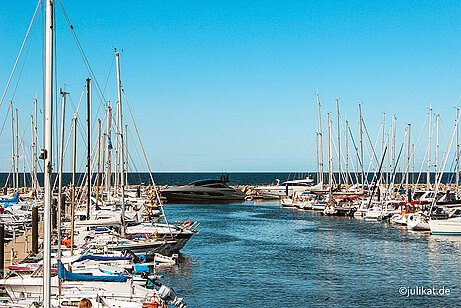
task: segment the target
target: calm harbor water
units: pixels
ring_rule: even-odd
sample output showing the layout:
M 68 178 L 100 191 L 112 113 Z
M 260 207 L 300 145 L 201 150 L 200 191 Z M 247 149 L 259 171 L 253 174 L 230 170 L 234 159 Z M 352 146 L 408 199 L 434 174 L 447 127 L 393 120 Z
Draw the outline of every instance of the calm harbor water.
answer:
M 328 217 L 312 212 L 281 208 L 277 202 L 246 202 L 241 204 L 218 205 L 166 204 L 166 211 L 170 220 L 198 220 L 200 233 L 193 237 L 182 251 L 184 260 L 177 269 L 170 270 L 164 273 L 167 284 L 172 285 L 180 296 L 185 296 L 190 307 L 196 307 L 195 299 L 200 307 L 296 307 L 329 306 L 345 307 L 358 306 L 422 306 L 445 307 L 459 304 L 461 297 L 459 274 L 461 270 L 461 238 L 436 236 L 425 233 L 412 232 L 392 225 L 340 217 Z M 449 295 L 437 296 L 431 295 L 406 295 L 409 290 L 434 288 L 450 289 Z

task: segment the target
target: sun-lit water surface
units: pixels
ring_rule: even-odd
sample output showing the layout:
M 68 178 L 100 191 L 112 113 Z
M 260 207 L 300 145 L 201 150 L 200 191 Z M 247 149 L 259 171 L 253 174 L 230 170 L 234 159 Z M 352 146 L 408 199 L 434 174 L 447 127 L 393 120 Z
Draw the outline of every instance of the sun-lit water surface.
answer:
M 164 273 L 164 281 L 173 286 L 179 295 L 186 297 L 189 306 L 212 307 L 295 307 L 328 306 L 348 307 L 353 306 L 414 306 L 419 305 L 439 307 L 455 305 L 460 302 L 461 237 L 432 236 L 428 233 L 412 232 L 392 225 L 340 217 L 326 217 L 314 212 L 281 208 L 277 202 L 246 202 L 242 204 L 215 205 L 167 204 L 166 211 L 170 220 L 197 220 L 201 222 L 199 234 L 193 237 L 183 250 L 183 260 L 180 266 Z M 408 297 L 399 293 L 400 288 L 450 288 L 450 294 L 442 296 L 425 295 Z

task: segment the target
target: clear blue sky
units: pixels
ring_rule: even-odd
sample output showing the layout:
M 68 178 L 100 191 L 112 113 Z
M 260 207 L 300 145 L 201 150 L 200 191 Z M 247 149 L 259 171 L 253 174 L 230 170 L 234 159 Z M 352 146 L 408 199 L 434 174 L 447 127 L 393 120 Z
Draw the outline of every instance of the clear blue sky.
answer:
M 116 101 L 115 72 L 112 67 L 114 47 L 121 49 L 122 81 L 154 171 L 285 171 L 316 170 L 315 131 L 318 125 L 315 93 L 318 89 L 325 112 L 335 112 L 335 99 L 340 98 L 342 113 L 350 122 L 355 133 L 358 125 L 357 104 L 362 103 L 366 122 L 373 141 L 377 136 L 384 111 L 388 121 L 394 113 L 398 119 L 398 134 L 403 136 L 406 123 L 412 123 L 414 141 L 425 118 L 430 101 L 442 118 L 442 141 L 447 141 L 454 121 L 454 107 L 458 105 L 461 91 L 461 3 L 457 1 L 157 1 L 74 1 L 62 0 L 99 82 L 103 87 L 110 71 L 105 97 Z M 1 31 L 0 84 L 3 91 L 37 3 L 33 1 L 0 1 L 0 27 Z M 58 87 L 66 87 L 74 103 L 78 102 L 87 73 L 58 4 L 56 10 L 57 33 Z M 20 125 L 23 130 L 36 94 L 42 104 L 42 31 L 40 14 L 14 100 L 20 112 Z M 3 171 L 8 171 L 11 141 L 8 121 L 0 138 L 0 159 Z M 2 125 L 17 79 L 17 73 L 0 111 L 0 120 Z M 130 138 L 133 160 L 140 161 L 134 149 L 135 140 Z M 101 113 L 95 101 L 93 112 L 101 117 Z M 70 119 L 74 111 L 70 106 L 67 114 Z M 147 170 L 143 164 L 138 163 L 138 169 Z M 425 146 L 418 151 L 424 156 Z M 131 125 L 128 114 L 124 119 Z

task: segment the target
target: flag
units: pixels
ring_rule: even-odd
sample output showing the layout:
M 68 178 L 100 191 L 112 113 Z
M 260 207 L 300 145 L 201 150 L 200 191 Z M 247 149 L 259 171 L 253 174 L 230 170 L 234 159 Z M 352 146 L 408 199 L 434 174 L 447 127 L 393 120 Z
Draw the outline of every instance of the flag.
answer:
M 113 149 L 110 137 L 108 135 L 108 150 L 112 150 Z

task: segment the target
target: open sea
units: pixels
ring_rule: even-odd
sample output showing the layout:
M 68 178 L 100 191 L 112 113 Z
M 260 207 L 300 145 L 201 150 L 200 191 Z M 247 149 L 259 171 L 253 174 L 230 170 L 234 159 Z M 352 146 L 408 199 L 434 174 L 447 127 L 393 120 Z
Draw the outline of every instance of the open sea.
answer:
M 282 182 L 289 180 L 302 179 L 308 176 L 314 179 L 315 183 L 318 181 L 316 172 L 229 172 L 229 185 L 265 185 L 273 183 L 278 179 Z M 157 185 L 185 185 L 194 181 L 204 179 L 218 179 L 227 173 L 221 172 L 156 172 L 151 175 Z M 128 185 L 147 185 L 151 184 L 151 178 L 148 172 L 138 172 L 136 173 L 128 173 Z M 410 173 L 409 180 L 410 183 L 426 183 L 426 173 Z M 0 173 L 0 186 L 12 186 L 12 177 L 7 173 Z M 19 173 L 19 180 L 20 186 L 24 186 L 24 177 L 26 186 L 30 186 L 30 174 Z M 454 183 L 455 179 L 454 173 L 447 172 L 443 174 L 442 183 Z M 390 174 L 383 173 L 391 182 L 393 178 L 394 183 L 401 183 L 402 179 L 402 173 L 397 173 L 393 176 Z M 70 185 L 72 180 L 72 173 L 63 173 L 63 185 Z M 351 173 L 349 177 L 350 182 L 356 183 L 358 179 L 362 179 L 360 174 Z M 84 178 L 84 173 L 76 173 L 77 186 Z M 369 173 L 366 180 L 370 184 L 373 180 L 374 173 Z M 40 185 L 43 185 L 43 174 L 39 173 L 38 178 Z M 435 183 L 435 174 L 431 173 L 430 178 L 431 182 Z M 324 173 L 324 182 L 328 182 L 328 174 Z M 334 174 L 335 181 L 338 181 L 338 173 Z M 96 175 L 93 173 L 93 182 L 96 182 Z M 54 180 L 57 174 L 53 174 Z
M 194 236 L 182 251 L 182 261 L 179 267 L 164 272 L 164 281 L 175 289 L 179 296 L 186 297 L 189 307 L 314 307 L 318 306 L 339 307 L 371 306 L 378 307 L 451 307 L 458 306 L 461 301 L 461 237 L 433 236 L 428 233 L 410 231 L 393 225 L 341 217 L 327 217 L 314 212 L 282 208 L 277 202 L 246 202 L 239 204 L 214 204 L 202 205 L 165 204 L 168 220 L 198 220 L 200 233 Z M 438 295 L 427 295 L 427 289 L 437 289 Z

